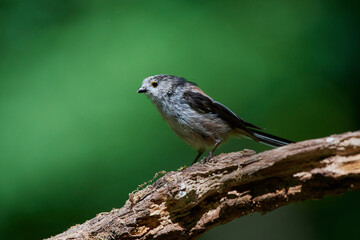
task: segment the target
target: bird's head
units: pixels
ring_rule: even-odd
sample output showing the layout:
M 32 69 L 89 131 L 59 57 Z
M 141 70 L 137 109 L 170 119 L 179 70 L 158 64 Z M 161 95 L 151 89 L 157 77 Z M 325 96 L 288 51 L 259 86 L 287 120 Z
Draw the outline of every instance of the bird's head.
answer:
M 170 95 L 174 91 L 177 86 L 184 85 L 187 81 L 183 78 L 171 75 L 167 75 L 161 74 L 163 75 L 157 75 L 148 77 L 144 79 L 141 86 L 137 91 L 139 93 L 144 93 L 151 99 L 157 101 L 155 100 L 160 100 L 165 97 Z

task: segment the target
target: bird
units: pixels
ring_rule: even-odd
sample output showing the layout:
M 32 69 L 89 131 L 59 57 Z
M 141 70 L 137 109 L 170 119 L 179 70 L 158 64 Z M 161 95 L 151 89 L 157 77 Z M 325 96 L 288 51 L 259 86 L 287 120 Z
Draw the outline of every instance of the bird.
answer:
M 162 74 L 148 77 L 144 79 L 141 86 L 136 93 L 144 93 L 151 101 L 155 106 L 164 120 L 177 135 L 190 146 L 198 150 L 198 152 L 192 164 L 196 163 L 206 150 L 210 149 L 208 155 L 202 159 L 205 163 L 210 160 L 218 146 L 224 142 L 231 136 L 235 136 L 246 137 L 258 142 L 274 147 L 278 147 L 293 143 L 292 141 L 266 133 L 259 127 L 251 123 L 245 121 L 224 105 L 214 100 L 198 87 L 196 83 L 186 80 L 185 78 L 172 75 Z

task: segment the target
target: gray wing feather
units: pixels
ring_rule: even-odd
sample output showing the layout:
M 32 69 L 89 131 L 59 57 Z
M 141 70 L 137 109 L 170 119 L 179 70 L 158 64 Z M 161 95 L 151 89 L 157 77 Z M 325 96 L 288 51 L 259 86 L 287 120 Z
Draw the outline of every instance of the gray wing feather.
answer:
M 222 119 L 228 123 L 232 128 L 237 128 L 249 133 L 250 136 L 256 138 L 248 127 L 259 128 L 251 124 L 244 121 L 228 108 L 222 104 L 218 102 L 213 100 L 205 95 L 198 92 L 186 91 L 184 94 L 184 99 L 187 101 L 191 108 L 200 113 L 213 113 L 218 115 Z

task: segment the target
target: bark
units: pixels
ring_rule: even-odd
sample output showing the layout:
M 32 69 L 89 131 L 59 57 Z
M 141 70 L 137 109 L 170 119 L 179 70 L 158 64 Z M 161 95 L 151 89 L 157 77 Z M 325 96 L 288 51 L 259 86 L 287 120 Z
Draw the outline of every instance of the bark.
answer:
M 80 225 L 75 226 L 60 234 L 49 239 L 196 239 L 205 232 L 217 225 L 224 224 L 236 218 L 255 212 L 265 213 L 290 203 L 319 198 L 329 195 L 336 195 L 360 188 L 360 131 L 356 131 L 319 139 L 304 141 L 256 154 L 251 150 L 244 150 L 239 152 L 220 154 L 207 163 L 199 163 L 182 170 L 168 173 L 144 189 L 129 195 L 129 199 L 121 209 L 114 209 L 110 212 L 102 213 Z

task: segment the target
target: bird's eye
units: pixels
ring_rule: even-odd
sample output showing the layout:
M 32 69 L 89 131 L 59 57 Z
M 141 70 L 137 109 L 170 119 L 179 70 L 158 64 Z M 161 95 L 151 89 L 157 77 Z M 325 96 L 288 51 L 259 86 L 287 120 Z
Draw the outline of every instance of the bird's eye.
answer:
M 158 85 L 158 82 L 154 81 L 152 81 L 151 84 L 155 89 Z

